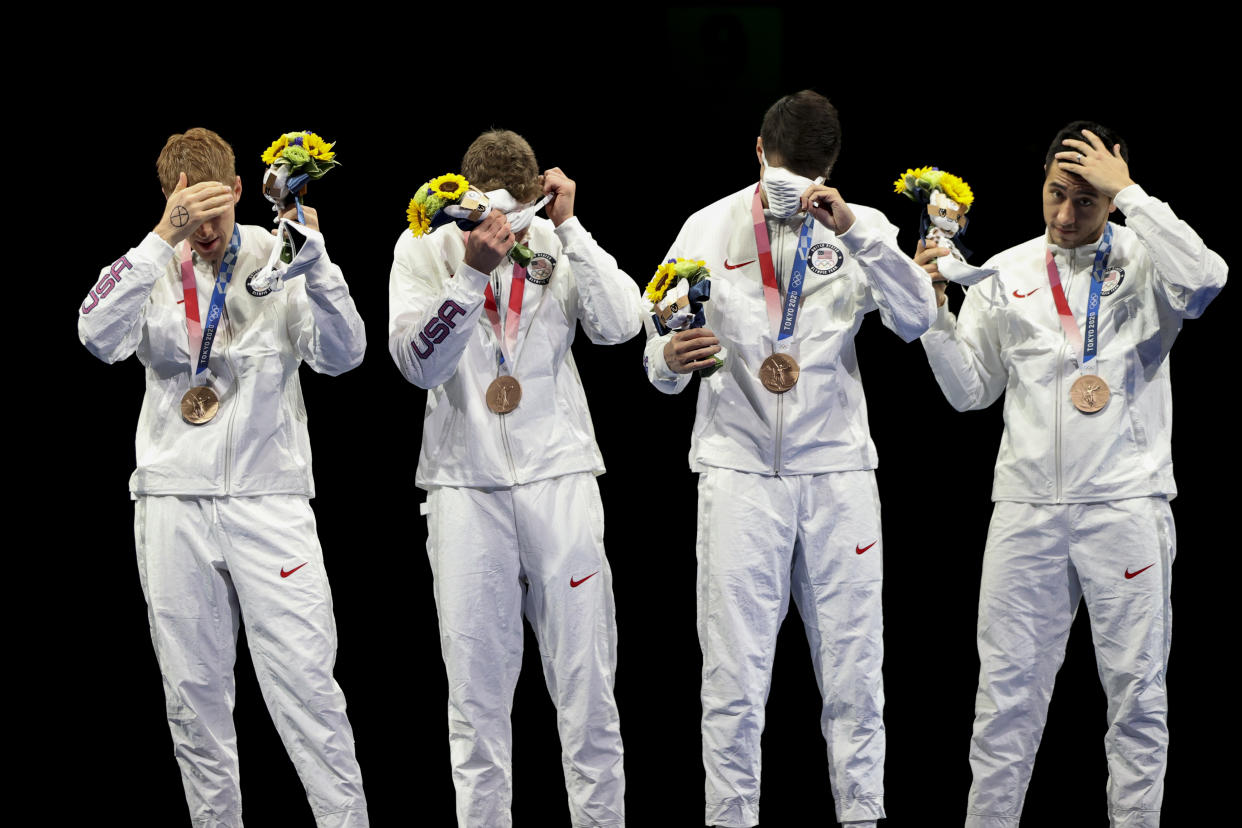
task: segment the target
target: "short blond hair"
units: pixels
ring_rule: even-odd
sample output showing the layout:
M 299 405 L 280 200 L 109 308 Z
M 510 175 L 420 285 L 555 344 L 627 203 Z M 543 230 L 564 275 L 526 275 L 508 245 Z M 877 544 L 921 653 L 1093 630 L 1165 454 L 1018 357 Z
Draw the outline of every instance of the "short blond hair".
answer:
M 205 181 L 217 181 L 232 186 L 236 180 L 234 151 L 216 132 L 203 128 L 193 128 L 182 134 L 174 134 L 168 138 L 157 160 L 157 169 L 162 189 L 166 195 L 171 195 L 177 185 L 180 173 L 185 171 L 188 186 Z
M 468 148 L 462 160 L 462 173 L 476 189 L 485 192 L 503 188 L 521 203 L 535 200 L 542 191 L 538 164 L 533 150 L 523 137 L 509 130 L 491 130 L 480 135 Z

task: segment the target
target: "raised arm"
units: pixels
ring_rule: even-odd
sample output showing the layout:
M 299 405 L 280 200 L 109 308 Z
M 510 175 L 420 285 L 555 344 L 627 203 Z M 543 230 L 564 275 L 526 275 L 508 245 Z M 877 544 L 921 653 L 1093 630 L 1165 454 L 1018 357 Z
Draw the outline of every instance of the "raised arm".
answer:
M 288 333 L 298 355 L 315 371 L 334 376 L 357 367 L 362 361 L 366 347 L 365 329 L 340 268 L 329 259 L 314 208 L 304 208 L 306 226 L 296 223 L 288 213 L 283 216 L 285 226 L 302 237 L 302 241 L 286 275 L 286 279 L 296 275 L 303 275 L 302 284 L 292 283 L 288 321 Z M 290 213 L 296 215 L 296 208 L 291 208 Z
M 1152 288 L 1172 313 L 1181 318 L 1197 318 L 1224 285 L 1228 268 L 1223 259 L 1209 248 L 1188 224 L 1178 218 L 1167 204 L 1149 195 L 1130 178 L 1127 164 L 1118 145 L 1109 150 L 1100 138 L 1089 130 L 1083 130 L 1084 140 L 1067 139 L 1063 142 L 1069 149 L 1056 154 L 1057 163 L 1064 169 L 1081 177 L 1107 197 L 1125 214 L 1127 227 L 1134 231 L 1155 265 L 1156 275 Z
M 188 188 L 186 175 L 181 173 L 177 186 L 167 200 L 164 213 L 157 225 L 138 246 L 102 270 L 80 308 L 78 326 L 80 341 L 99 359 L 110 363 L 125 359 L 134 352 L 140 340 L 147 301 L 156 282 L 172 258 L 175 246 L 190 236 L 204 222 L 227 212 L 235 200 L 233 190 L 221 182 L 205 181 Z
M 803 202 L 817 221 L 833 230 L 861 267 L 867 281 L 869 296 L 879 310 L 883 324 L 907 342 L 913 341 L 929 328 L 936 316 L 936 299 L 934 290 L 926 276 L 896 245 L 897 229 L 878 211 L 860 206 L 856 212 L 842 198 L 836 189 L 816 184 L 803 194 Z
M 920 338 L 937 381 L 950 405 L 959 411 L 985 408 L 996 400 L 1004 390 L 1007 382 L 1007 371 L 1002 361 L 997 325 L 1000 312 L 995 306 L 994 290 L 999 283 L 996 278 L 968 290 L 958 318 L 950 311 L 947 303 L 939 307 L 933 326 Z M 920 256 L 928 260 L 927 268 L 935 268 L 935 258 L 920 251 Z
M 402 374 L 412 383 L 423 388 L 434 388 L 452 377 L 482 312 L 489 273 L 499 264 L 513 244 L 513 235 L 503 215 L 494 212 L 469 234 L 469 240 L 463 245 L 459 237 L 450 236 L 442 239 L 416 238 L 404 232 L 396 245 L 390 279 L 389 351 Z M 444 227 L 438 233 L 456 233 L 453 227 Z M 461 262 L 452 270 L 452 261 Z
M 558 166 L 545 170 L 543 177 L 543 193 L 553 196 L 546 209 L 571 271 L 576 292 L 575 313 L 589 338 L 597 344 L 620 344 L 632 338 L 641 327 L 641 310 L 637 286 L 629 276 L 619 269 L 615 258 L 606 252 L 583 227 L 574 213 L 576 182 L 568 178 Z

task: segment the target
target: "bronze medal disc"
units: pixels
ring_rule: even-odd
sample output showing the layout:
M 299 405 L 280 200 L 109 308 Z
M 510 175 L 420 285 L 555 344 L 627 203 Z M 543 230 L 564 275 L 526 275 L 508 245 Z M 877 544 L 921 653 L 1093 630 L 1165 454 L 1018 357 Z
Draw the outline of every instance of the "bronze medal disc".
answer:
M 210 388 L 206 386 L 196 386 L 189 389 L 182 397 L 180 406 L 183 418 L 188 424 L 199 425 L 204 424 L 212 420 L 219 410 L 219 399 L 216 393 Z
M 1110 391 L 1106 383 L 1100 376 L 1087 374 L 1079 377 L 1072 385 L 1070 391 L 1071 402 L 1079 411 L 1089 414 L 1096 413 L 1105 407 L 1110 397 Z
M 506 414 L 512 412 L 519 405 L 521 398 L 521 387 L 518 381 L 510 376 L 499 376 L 489 386 L 486 392 L 486 404 L 491 411 L 497 414 Z
M 792 389 L 799 379 L 800 370 L 796 361 L 789 354 L 777 353 L 771 355 L 764 360 L 759 371 L 759 378 L 766 389 L 773 393 L 780 394 Z

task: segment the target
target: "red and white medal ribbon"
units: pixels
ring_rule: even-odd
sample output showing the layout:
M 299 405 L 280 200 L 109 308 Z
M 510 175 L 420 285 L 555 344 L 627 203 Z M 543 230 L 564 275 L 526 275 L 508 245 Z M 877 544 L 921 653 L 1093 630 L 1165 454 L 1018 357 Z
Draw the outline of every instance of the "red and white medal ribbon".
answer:
M 794 330 L 800 305 L 806 263 L 813 231 L 814 218 L 808 214 L 804 220 L 800 231 L 796 257 L 783 307 L 773 261 L 770 242 L 758 184 L 752 202 L 752 216 L 756 246 L 762 277 L 766 307 L 775 341 L 775 352 L 786 353 L 792 350 Z
M 188 242 L 183 242 L 181 246 L 181 259 L 180 266 L 182 281 L 184 306 L 186 319 L 189 345 L 189 353 L 192 360 L 199 351 L 202 340 L 202 329 L 198 303 L 198 297 L 194 267 L 191 259 L 190 246 Z M 193 376 L 193 362 L 190 369 Z
M 498 361 L 502 366 L 507 358 L 511 363 L 515 362 L 516 356 L 515 352 L 519 330 L 526 279 L 527 268 L 514 263 L 506 318 L 502 329 L 495 292 L 490 281 L 485 291 L 485 311 L 495 333 L 499 353 Z
M 762 276 L 766 308 L 774 332 L 779 328 L 781 312 L 780 291 L 776 278 L 770 244 L 770 240 L 766 225 L 759 188 L 757 184 L 752 203 L 752 216 L 757 250 Z

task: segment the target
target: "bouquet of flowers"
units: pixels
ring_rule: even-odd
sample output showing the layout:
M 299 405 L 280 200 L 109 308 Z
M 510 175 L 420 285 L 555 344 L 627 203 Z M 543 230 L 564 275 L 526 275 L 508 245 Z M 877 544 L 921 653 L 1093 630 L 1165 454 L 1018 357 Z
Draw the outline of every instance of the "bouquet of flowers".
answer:
M 648 303 L 654 325 L 661 336 L 672 332 L 703 327 L 705 323 L 703 303 L 710 300 L 710 272 L 704 261 L 675 258 L 661 264 L 645 290 L 644 297 Z M 712 358 L 716 364 L 699 372 L 704 376 L 709 376 L 722 366 L 727 356 L 724 348 Z
M 920 236 L 928 246 L 938 246 L 948 248 L 957 260 L 964 262 L 970 251 L 960 252 L 953 241 L 954 237 L 965 230 L 967 223 L 967 214 L 973 202 L 973 194 L 968 184 L 961 178 L 933 167 L 928 166 L 915 169 L 909 169 L 895 182 L 895 192 L 905 195 L 913 201 L 926 205 L 926 209 L 920 219 Z
M 299 222 L 302 218 L 300 197 L 305 194 L 307 183 L 311 180 L 317 180 L 341 162 L 335 160 L 334 143 L 328 143 L 313 132 L 290 132 L 280 136 L 262 155 L 262 161 L 269 166 L 264 178 L 264 195 L 271 202 L 278 213 L 287 208 L 291 197 L 298 207 Z
M 455 222 L 461 230 L 468 231 L 484 220 L 493 209 L 488 196 L 476 189 L 461 174 L 447 173 L 430 180 L 419 187 L 407 208 L 407 215 L 411 232 L 417 237 L 424 235 L 447 223 Z M 517 265 L 528 266 L 533 257 L 532 250 L 520 243 L 515 243 L 508 255 Z
M 896 193 L 902 194 L 926 207 L 920 215 L 919 236 L 927 247 L 941 247 L 950 250 L 950 256 L 941 257 L 938 264 L 941 274 L 952 281 L 967 285 L 974 284 L 993 273 L 965 264 L 972 252 L 960 242 L 968 223 L 967 215 L 973 203 L 973 193 L 969 185 L 960 177 L 933 167 L 927 166 L 908 170 L 894 182 Z
M 298 223 L 305 224 L 301 198 L 305 195 L 308 181 L 319 179 L 340 162 L 335 159 L 334 144 L 325 141 L 314 133 L 305 131 L 282 134 L 261 156 L 261 160 L 269 165 L 263 179 L 263 195 L 272 205 L 278 221 L 280 213 L 288 209 L 291 199 L 296 206 Z M 286 234 L 281 245 L 280 260 L 287 264 L 291 262 L 295 253 L 293 240 Z M 279 282 L 273 286 L 279 289 Z

